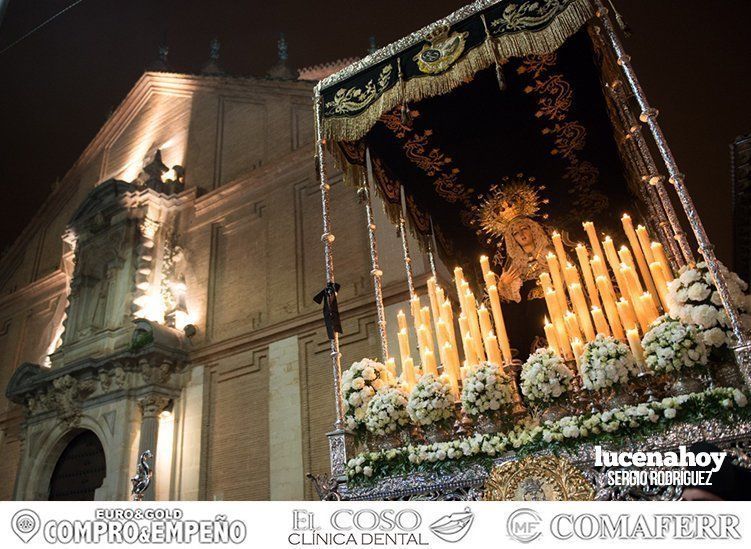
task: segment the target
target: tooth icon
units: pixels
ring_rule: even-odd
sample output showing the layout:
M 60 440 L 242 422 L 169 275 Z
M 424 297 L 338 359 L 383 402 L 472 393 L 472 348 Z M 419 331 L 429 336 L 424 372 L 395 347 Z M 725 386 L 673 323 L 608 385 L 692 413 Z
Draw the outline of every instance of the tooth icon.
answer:
M 456 543 L 465 537 L 474 521 L 474 515 L 468 506 L 463 512 L 450 514 L 442 517 L 430 525 L 430 530 L 438 537 L 444 541 L 451 543 Z
M 24 509 L 17 512 L 11 519 L 11 527 L 15 534 L 25 543 L 27 543 L 36 535 L 40 528 L 41 522 L 39 516 L 33 511 L 28 509 Z

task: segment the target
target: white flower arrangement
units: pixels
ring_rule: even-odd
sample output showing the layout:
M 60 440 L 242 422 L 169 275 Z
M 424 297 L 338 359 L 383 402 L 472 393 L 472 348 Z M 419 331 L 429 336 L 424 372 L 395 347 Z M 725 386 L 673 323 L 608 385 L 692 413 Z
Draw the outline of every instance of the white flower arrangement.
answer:
M 662 315 L 645 335 L 642 341 L 644 352 L 645 362 L 648 368 L 657 373 L 677 372 L 684 368 L 707 364 L 708 358 L 707 348 L 697 326 L 685 323 L 667 315 Z
M 462 408 L 468 416 L 490 415 L 499 411 L 503 405 L 510 403 L 512 399 L 510 380 L 500 366 L 487 362 L 480 364 L 468 374 L 464 381 L 461 396 Z
M 341 383 L 346 427 L 354 431 L 364 426 L 366 407 L 373 396 L 380 390 L 392 386 L 394 381 L 386 366 L 379 362 L 366 358 L 354 363 L 343 373 Z
M 664 424 L 682 418 L 682 414 L 698 409 L 705 413 L 716 412 L 718 408 L 729 410 L 745 408 L 748 404 L 748 396 L 742 391 L 730 388 L 714 388 L 698 393 L 666 398 L 660 401 L 626 406 L 586 416 L 568 416 L 556 422 L 547 422 L 543 425 L 520 425 L 509 433 L 478 434 L 450 441 L 421 445 L 411 445 L 396 449 L 365 452 L 349 460 L 346 469 L 348 478 L 353 480 L 391 474 L 395 471 L 403 471 L 405 463 L 412 467 L 427 466 L 431 468 L 441 462 L 457 461 L 467 457 L 482 455 L 492 457 L 528 446 L 536 448 L 542 445 L 571 442 L 576 443 L 629 429 L 658 428 L 660 421 Z
M 598 390 L 622 383 L 638 373 L 638 368 L 628 346 L 612 337 L 599 334 L 594 340 L 586 344 L 579 359 L 579 365 L 583 386 L 589 390 Z
M 436 377 L 432 374 L 425 374 L 417 382 L 410 393 L 407 405 L 407 410 L 410 418 L 415 424 L 424 426 L 449 420 L 455 415 L 454 406 L 454 401 L 449 380 L 444 376 Z
M 695 324 L 709 351 L 716 349 L 724 349 L 733 344 L 734 338 L 730 323 L 721 301 L 720 296 L 708 270 L 706 262 L 701 261 L 693 268 L 684 267 L 678 277 L 668 284 L 668 307 L 670 315 L 686 324 Z M 751 296 L 747 295 L 748 284 L 720 263 L 719 268 L 726 281 L 731 300 L 741 314 L 741 320 L 747 327 L 751 326 Z
M 384 436 L 396 432 L 398 428 L 404 427 L 411 422 L 407 410 L 408 395 L 401 387 L 390 387 L 379 391 L 370 399 L 366 409 L 364 423 L 368 431 L 377 436 Z
M 559 355 L 549 348 L 540 348 L 530 355 L 522 367 L 521 374 L 521 392 L 529 401 L 548 403 L 558 398 L 570 389 L 574 375 Z

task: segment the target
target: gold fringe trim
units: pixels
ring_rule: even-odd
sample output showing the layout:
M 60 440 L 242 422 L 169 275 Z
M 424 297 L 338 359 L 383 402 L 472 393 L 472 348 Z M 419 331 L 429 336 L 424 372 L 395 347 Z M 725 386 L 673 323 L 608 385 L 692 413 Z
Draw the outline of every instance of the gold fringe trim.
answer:
M 476 73 L 495 63 L 495 56 L 483 44 L 479 44 L 445 72 L 436 76 L 415 77 L 405 82 L 403 88 L 398 84 L 385 92 L 364 111 L 353 117 L 323 119 L 323 132 L 326 137 L 338 141 L 356 141 L 362 138 L 379 119 L 383 113 L 390 111 L 405 102 L 413 102 L 447 93 L 471 80 Z M 500 58 L 519 57 L 524 55 L 549 53 L 561 47 L 566 40 L 577 31 L 593 16 L 594 12 L 589 0 L 576 0 L 557 16 L 546 28 L 536 32 L 525 32 L 493 38 L 493 42 Z

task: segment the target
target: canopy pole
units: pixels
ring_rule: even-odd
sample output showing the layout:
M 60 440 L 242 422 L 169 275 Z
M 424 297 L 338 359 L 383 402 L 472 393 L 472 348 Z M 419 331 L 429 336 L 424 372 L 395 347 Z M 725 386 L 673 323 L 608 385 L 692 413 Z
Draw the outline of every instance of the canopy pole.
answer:
M 657 119 L 658 111 L 651 107 L 630 63 L 630 58 L 625 52 L 608 16 L 608 10 L 600 0 L 594 0 L 597 16 L 600 20 L 610 43 L 617 57 L 618 64 L 622 69 L 642 111 L 639 117 L 640 121 L 648 126 L 670 176 L 669 180 L 675 189 L 693 232 L 697 240 L 700 252 L 704 258 L 711 276 L 716 286 L 737 342 L 735 351 L 739 366 L 744 376 L 747 386 L 751 387 L 751 342 L 741 322 L 736 308 L 730 296 L 726 281 L 720 269 L 718 261 L 714 253 L 714 247 L 710 242 L 694 204 L 684 183 L 684 175 L 680 172 Z
M 352 443 L 352 433 L 345 430 L 343 397 L 341 385 L 341 357 L 339 339 L 339 335 L 336 330 L 331 330 L 330 345 L 330 353 L 332 364 L 336 418 L 333 432 L 327 434 L 329 442 L 331 469 L 332 476 L 338 478 L 345 478 L 347 457 Z M 322 131 L 322 98 L 319 85 L 315 87 L 314 98 L 314 107 L 316 139 L 316 161 L 320 182 L 323 232 L 321 238 L 323 244 L 327 287 L 335 287 L 333 255 L 333 243 L 335 238 L 331 228 L 330 209 L 330 187 L 327 176 L 323 148 L 325 142 Z
M 376 226 L 373 211 L 370 188 L 370 170 L 371 166 L 369 149 L 366 149 L 366 164 L 358 193 L 362 202 L 365 205 L 371 262 L 371 274 L 373 281 L 378 323 L 378 329 L 381 345 L 382 359 L 385 364 L 390 357 L 389 353 L 386 326 L 385 309 L 383 300 L 382 283 L 383 272 L 380 270 L 376 231 Z
M 414 282 L 412 263 L 406 231 L 406 226 L 404 212 L 404 188 L 400 184 L 400 199 L 399 222 L 399 233 L 401 240 L 405 269 L 410 300 L 416 296 L 416 292 Z
M 664 177 L 660 176 L 658 169 L 640 126 L 631 109 L 623 91 L 623 84 L 621 80 L 615 80 L 610 86 L 615 100 L 620 104 L 628 123 L 627 136 L 633 139 L 643 160 L 645 172 L 642 176 L 642 182 L 646 187 L 656 212 L 658 224 L 665 238 L 664 243 L 671 252 L 676 271 L 693 260 L 691 250 L 686 235 L 681 226 L 674 208 L 666 191 L 663 184 Z

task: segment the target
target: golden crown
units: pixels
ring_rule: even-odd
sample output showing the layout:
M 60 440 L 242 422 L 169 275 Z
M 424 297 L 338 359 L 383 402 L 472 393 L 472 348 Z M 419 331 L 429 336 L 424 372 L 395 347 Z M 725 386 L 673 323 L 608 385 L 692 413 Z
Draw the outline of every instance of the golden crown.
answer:
M 539 197 L 539 191 L 544 190 L 544 186 L 533 186 L 537 178 L 527 177 L 520 173 L 513 177 L 504 176 L 501 184 L 491 186 L 488 197 L 480 196 L 481 201 L 475 210 L 477 223 L 481 231 L 490 236 L 501 237 L 505 235 L 513 221 L 522 217 L 530 218 L 538 216 L 542 204 L 547 204 L 549 200 Z M 547 218 L 547 214 L 541 214 L 542 219 Z

